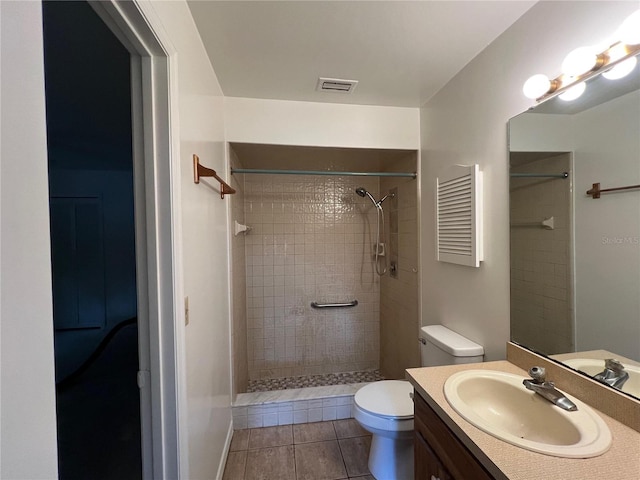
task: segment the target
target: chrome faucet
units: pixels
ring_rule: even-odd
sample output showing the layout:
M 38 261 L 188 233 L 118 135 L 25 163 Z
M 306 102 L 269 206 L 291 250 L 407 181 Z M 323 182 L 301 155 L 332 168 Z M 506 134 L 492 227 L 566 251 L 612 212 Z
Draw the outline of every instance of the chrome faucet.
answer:
M 527 389 L 531 390 L 564 410 L 573 411 L 577 411 L 577 406 L 561 392 L 555 388 L 555 384 L 553 382 L 545 380 L 546 373 L 544 368 L 535 366 L 528 371 L 531 378 L 523 380 L 523 384 Z
M 609 385 L 620 390 L 629 377 L 629 373 L 625 370 L 623 365 L 617 359 L 605 359 L 605 370 L 594 376 L 594 379 Z

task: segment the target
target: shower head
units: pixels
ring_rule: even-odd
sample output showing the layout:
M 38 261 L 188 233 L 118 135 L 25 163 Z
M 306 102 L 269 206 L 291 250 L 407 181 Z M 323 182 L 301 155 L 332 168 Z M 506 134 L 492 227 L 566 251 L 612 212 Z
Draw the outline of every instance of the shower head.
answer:
M 369 198 L 376 208 L 380 208 L 380 205 L 368 191 L 362 187 L 358 187 L 355 191 L 359 196 L 363 197 L 368 196 Z
M 396 194 L 392 193 L 386 195 L 381 199 L 377 202 L 375 199 L 367 190 L 362 187 L 358 187 L 355 191 L 359 196 L 363 197 L 368 196 L 376 208 L 381 209 L 382 209 L 381 204 L 389 197 L 394 198 Z

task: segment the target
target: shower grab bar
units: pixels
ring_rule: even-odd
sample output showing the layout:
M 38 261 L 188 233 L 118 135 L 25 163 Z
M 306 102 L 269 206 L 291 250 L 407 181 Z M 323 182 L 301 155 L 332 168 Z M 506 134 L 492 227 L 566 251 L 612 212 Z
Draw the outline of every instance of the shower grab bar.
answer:
M 358 300 L 354 300 L 350 302 L 340 303 L 325 303 L 311 302 L 311 307 L 316 309 L 323 308 L 349 307 L 354 307 L 358 305 Z
M 416 172 L 360 172 L 338 171 L 319 171 L 297 170 L 258 169 L 231 168 L 231 174 L 270 174 L 305 175 L 317 175 L 340 176 L 358 176 L 381 177 L 405 177 L 414 179 L 418 176 Z

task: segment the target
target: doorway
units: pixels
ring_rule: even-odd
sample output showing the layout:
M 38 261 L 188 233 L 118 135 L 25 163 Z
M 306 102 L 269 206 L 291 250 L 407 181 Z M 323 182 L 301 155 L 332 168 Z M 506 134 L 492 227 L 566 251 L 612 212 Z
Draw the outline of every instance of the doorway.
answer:
M 179 384 L 180 372 L 184 372 L 183 330 L 179 328 L 182 318 L 178 305 L 182 305 L 182 278 L 179 274 L 181 261 L 178 210 L 180 172 L 178 143 L 172 140 L 172 134 L 177 128 L 177 89 L 175 79 L 176 52 L 149 4 L 134 1 L 104 0 L 88 0 L 88 4 L 129 53 L 130 60 L 133 168 L 133 185 L 135 213 L 138 354 L 137 384 L 139 388 L 142 450 L 142 478 L 177 478 L 188 469 L 180 462 L 181 448 L 187 448 L 179 426 L 179 418 L 185 414 L 181 405 L 186 395 L 184 385 Z
M 43 7 L 51 236 L 54 315 L 58 454 L 60 479 L 91 478 L 142 478 L 140 393 L 137 384 L 139 367 L 137 315 L 136 242 L 135 236 L 130 54 L 86 2 L 61 2 L 45 1 Z

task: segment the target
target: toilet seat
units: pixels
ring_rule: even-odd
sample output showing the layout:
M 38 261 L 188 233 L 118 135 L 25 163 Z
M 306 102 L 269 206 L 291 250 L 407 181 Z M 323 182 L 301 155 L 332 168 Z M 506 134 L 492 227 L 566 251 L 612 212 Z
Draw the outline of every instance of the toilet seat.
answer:
M 413 465 L 414 461 L 414 419 L 413 402 L 410 396 L 413 388 L 409 382 L 394 380 L 387 380 L 369 384 L 358 390 L 355 395 L 353 411 L 355 420 L 366 430 L 372 433 L 372 437 L 368 463 L 369 470 L 374 477 L 380 479 L 406 480 L 414 477 Z
M 413 419 L 414 413 L 414 406 L 410 394 L 414 391 L 412 386 L 408 381 L 390 380 L 385 380 L 368 384 L 357 391 L 354 397 L 354 402 L 357 408 L 369 415 L 386 419 L 403 420 L 409 420 Z

